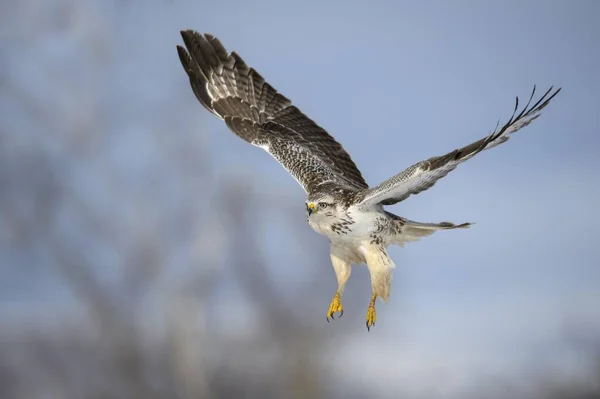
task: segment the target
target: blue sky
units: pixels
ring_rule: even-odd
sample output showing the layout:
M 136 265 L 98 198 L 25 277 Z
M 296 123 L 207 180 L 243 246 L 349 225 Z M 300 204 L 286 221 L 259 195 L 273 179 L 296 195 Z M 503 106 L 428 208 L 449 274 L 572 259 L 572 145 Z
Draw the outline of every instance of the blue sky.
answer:
M 510 116 L 516 94 L 525 100 L 536 83 L 540 92 L 552 85 L 564 88 L 539 118 L 501 147 L 482 154 L 457 169 L 431 189 L 389 209 L 393 212 L 420 221 L 476 222 L 470 230 L 445 232 L 389 252 L 398 265 L 391 301 L 378 307 L 377 339 L 365 340 L 363 321 L 369 294 L 367 270 L 356 268 L 346 290 L 346 318 L 331 326 L 331 334 L 344 334 L 343 348 L 335 348 L 323 356 L 344 352 L 335 359 L 368 359 L 348 367 L 350 372 L 398 383 L 398 370 L 413 377 L 414 390 L 424 393 L 431 370 L 441 370 L 455 383 L 454 372 L 471 375 L 482 368 L 510 374 L 529 367 L 532 359 L 546 358 L 549 369 L 584 367 L 586 361 L 571 349 L 567 338 L 574 328 L 598 335 L 597 305 L 600 301 L 600 249 L 597 245 L 600 195 L 597 173 L 599 169 L 600 52 L 598 48 L 600 4 L 594 1 L 494 2 L 297 2 L 253 1 L 44 2 L 40 0 L 0 6 L 6 20 L 0 31 L 2 58 L 0 73 L 10 81 L 10 91 L 0 92 L 1 128 L 6 132 L 23 132 L 18 138 L 6 137 L 9 151 L 31 147 L 69 169 L 69 182 L 100 215 L 134 218 L 135 206 L 116 210 L 107 204 L 120 197 L 105 187 L 135 187 L 141 195 L 159 180 L 172 192 L 162 219 L 148 223 L 166 222 L 181 201 L 196 202 L 201 210 L 207 207 L 203 196 L 191 198 L 191 180 L 179 180 L 167 166 L 178 151 L 199 151 L 198 166 L 207 161 L 215 167 L 211 177 L 216 184 L 232 176 L 249 178 L 259 193 L 264 189 L 293 212 L 288 219 L 265 214 L 265 249 L 272 265 L 287 264 L 271 273 L 291 290 L 304 272 L 303 250 L 288 233 L 306 230 L 302 189 L 266 154 L 240 140 L 196 102 L 175 52 L 181 28 L 212 33 L 343 144 L 371 184 L 376 184 L 417 161 L 444 153 L 481 137 Z M 78 119 L 93 118 L 100 134 L 90 139 L 106 152 L 102 158 L 93 158 L 80 169 L 70 146 L 52 139 L 77 130 Z M 33 258 L 5 244 L 6 258 L 21 285 L 45 286 L 23 271 L 22 265 Z M 335 287 L 326 238 L 316 238 L 309 250 L 318 252 L 322 264 L 306 266 L 312 271 L 322 268 L 324 286 Z M 15 92 L 26 93 L 48 116 L 45 123 L 30 120 Z M 320 322 L 330 297 L 311 298 L 302 312 Z M 6 290 L 17 293 L 10 303 L 35 303 L 33 292 L 7 284 Z M 110 262 L 114 254 L 99 248 L 94 254 Z M 116 180 L 103 180 L 105 168 L 112 169 Z M 233 297 L 225 306 L 240 306 Z M 61 223 L 71 226 L 67 213 Z M 369 358 L 376 350 L 382 357 Z M 289 263 L 290 253 L 299 255 Z

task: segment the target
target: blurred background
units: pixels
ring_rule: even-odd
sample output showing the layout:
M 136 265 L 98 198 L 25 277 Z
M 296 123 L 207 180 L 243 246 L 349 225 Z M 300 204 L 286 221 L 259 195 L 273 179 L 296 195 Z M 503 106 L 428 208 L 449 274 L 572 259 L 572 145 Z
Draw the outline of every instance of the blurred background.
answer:
M 365 398 L 600 398 L 600 354 L 599 137 L 600 3 L 594 1 L 468 2 L 316 1 L 19 0 L 0 1 L 0 398 Z M 420 221 L 476 222 L 470 230 L 443 232 L 389 252 L 397 264 L 391 301 L 378 305 L 378 325 L 368 334 L 363 322 L 371 291 L 366 267 L 355 267 L 344 296 L 345 317 L 328 324 L 324 316 L 336 287 L 327 241 L 305 223 L 303 189 L 265 153 L 241 141 L 196 101 L 175 50 L 181 28 L 213 33 L 344 145 L 372 185 L 420 160 L 441 154 L 480 138 L 511 115 L 515 95 L 527 98 L 534 83 L 542 93 L 550 84 L 564 87 L 540 118 L 505 145 L 464 164 L 429 191 L 390 208 L 392 212 Z

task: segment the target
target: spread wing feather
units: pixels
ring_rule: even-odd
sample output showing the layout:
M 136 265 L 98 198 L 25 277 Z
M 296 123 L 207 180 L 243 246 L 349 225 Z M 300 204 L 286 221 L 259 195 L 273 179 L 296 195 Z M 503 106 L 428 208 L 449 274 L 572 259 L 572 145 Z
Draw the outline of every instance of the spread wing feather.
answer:
M 253 68 L 249 68 L 239 55 L 233 52 L 229 55 L 218 39 L 208 34 L 201 35 L 193 30 L 181 31 L 185 47 L 177 46 L 179 57 L 184 68 L 189 77 L 191 86 L 198 100 L 211 112 L 225 121 L 228 127 L 242 139 L 269 152 L 300 184 L 309 193 L 323 183 L 332 182 L 357 190 L 369 187 L 349 155 L 337 141 L 313 121 L 306 116 L 285 97 L 279 93 L 270 85 Z
M 459 164 L 471 158 L 482 151 L 496 146 L 507 141 L 512 133 L 526 126 L 539 116 L 542 109 L 560 92 L 560 88 L 553 91 L 553 86 L 535 103 L 531 105 L 535 92 L 535 85 L 526 106 L 517 114 L 519 101 L 517 96 L 514 112 L 509 121 L 500 128 L 496 127 L 494 131 L 486 137 L 441 156 L 433 157 L 415 164 L 377 186 L 357 193 L 356 200 L 363 208 L 377 204 L 390 205 L 404 200 L 413 194 L 417 194 L 431 187 L 440 179 L 456 168 Z

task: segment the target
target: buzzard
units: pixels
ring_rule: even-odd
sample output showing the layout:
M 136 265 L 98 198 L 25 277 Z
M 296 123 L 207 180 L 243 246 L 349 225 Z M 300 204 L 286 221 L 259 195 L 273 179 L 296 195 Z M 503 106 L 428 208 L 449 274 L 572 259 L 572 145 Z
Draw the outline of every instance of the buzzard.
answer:
M 383 206 L 397 203 L 428 189 L 460 164 L 482 151 L 496 146 L 508 140 L 510 135 L 536 119 L 542 110 L 560 90 L 550 87 L 538 100 L 534 101 L 535 85 L 527 104 L 519 111 L 518 97 L 511 117 L 502 127 L 498 125 L 489 135 L 463 147 L 419 162 L 374 187 L 369 186 L 347 152 L 335 139 L 302 112 L 268 83 L 235 52 L 229 53 L 215 36 L 187 30 L 181 32 L 185 47 L 177 46 L 178 54 L 196 97 L 207 110 L 223 120 L 234 133 L 244 140 L 268 152 L 291 174 L 307 193 L 306 214 L 309 227 L 330 239 L 330 255 L 338 286 L 326 314 L 327 321 L 337 313 L 344 314 L 340 296 L 350 275 L 352 264 L 366 264 L 371 277 L 372 295 L 366 314 L 366 326 L 369 331 L 376 321 L 375 305 L 377 297 L 387 301 L 390 294 L 392 269 L 396 266 L 385 251 L 390 244 L 402 245 L 406 242 L 420 239 L 437 231 L 469 227 L 470 223 L 455 224 L 450 222 L 424 223 L 409 220 L 386 211 Z

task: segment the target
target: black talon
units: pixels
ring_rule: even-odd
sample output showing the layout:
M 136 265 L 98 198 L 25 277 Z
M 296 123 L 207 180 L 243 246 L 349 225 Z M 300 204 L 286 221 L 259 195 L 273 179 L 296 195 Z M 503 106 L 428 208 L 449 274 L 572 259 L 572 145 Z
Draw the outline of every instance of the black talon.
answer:
M 344 313 L 343 308 L 340 312 L 340 314 L 339 318 L 341 318 L 343 315 L 343 311 Z

